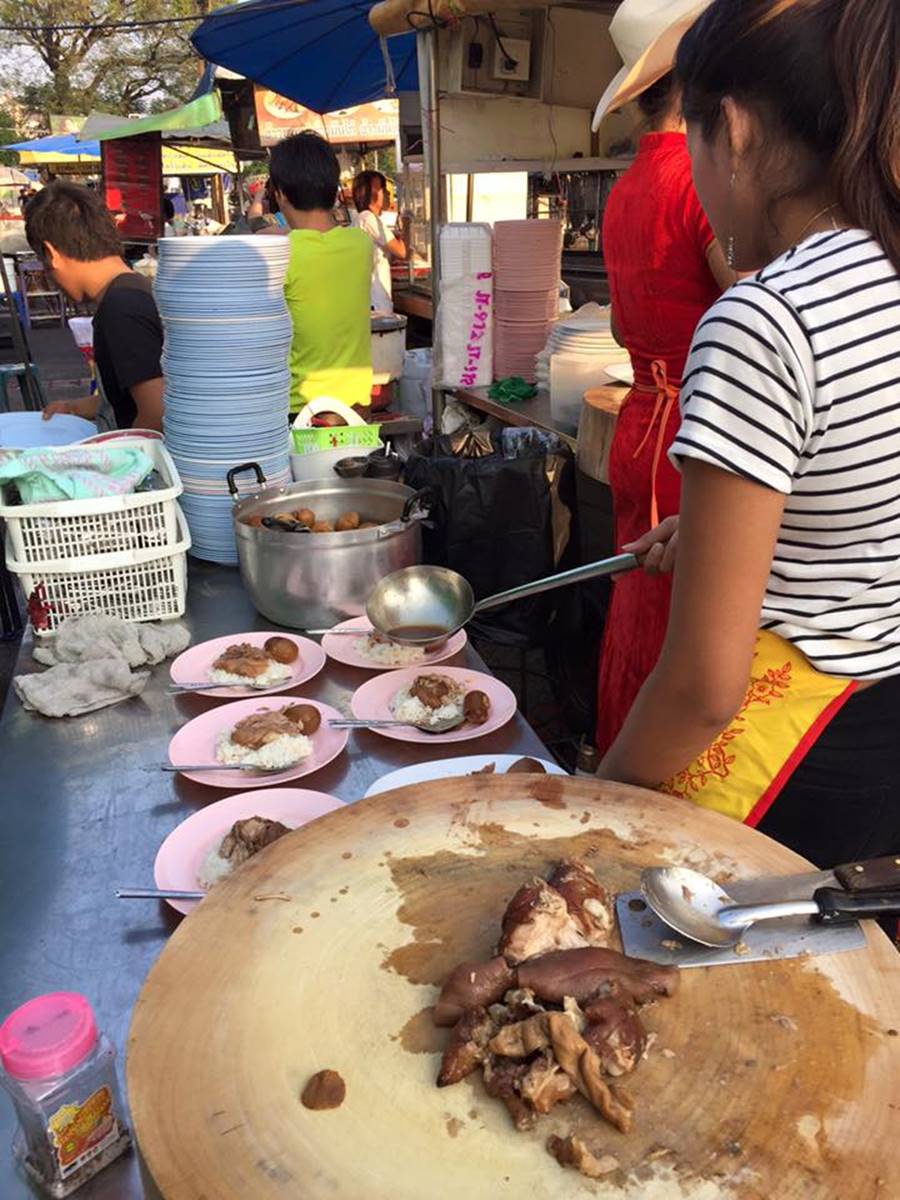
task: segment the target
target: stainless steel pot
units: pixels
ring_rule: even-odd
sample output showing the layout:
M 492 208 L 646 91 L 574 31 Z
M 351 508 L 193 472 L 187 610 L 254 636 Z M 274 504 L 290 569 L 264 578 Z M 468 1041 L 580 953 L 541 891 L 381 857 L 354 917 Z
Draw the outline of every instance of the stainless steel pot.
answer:
M 268 487 L 258 463 L 247 463 L 228 471 L 228 485 L 235 502 L 233 521 L 243 583 L 258 611 L 278 624 L 293 628 L 329 627 L 339 621 L 364 613 L 369 594 L 386 574 L 421 562 L 421 521 L 426 514 L 427 495 L 394 481 L 367 479 L 299 481 L 285 487 Z M 288 532 L 247 524 L 249 518 L 309 507 L 319 519 L 334 522 L 343 512 L 358 511 L 363 521 L 377 522 L 374 528 L 335 533 Z M 236 475 L 254 471 L 261 490 L 241 499 L 237 492 Z

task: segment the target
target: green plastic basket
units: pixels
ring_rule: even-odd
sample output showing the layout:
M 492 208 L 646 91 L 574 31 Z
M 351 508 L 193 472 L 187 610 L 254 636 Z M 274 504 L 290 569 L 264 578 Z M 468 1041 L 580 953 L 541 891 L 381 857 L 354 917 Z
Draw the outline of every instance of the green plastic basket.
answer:
M 342 448 L 350 450 L 358 448 L 370 449 L 379 447 L 380 441 L 380 424 L 367 424 L 356 426 L 296 428 L 291 429 L 294 452 L 301 455 Z

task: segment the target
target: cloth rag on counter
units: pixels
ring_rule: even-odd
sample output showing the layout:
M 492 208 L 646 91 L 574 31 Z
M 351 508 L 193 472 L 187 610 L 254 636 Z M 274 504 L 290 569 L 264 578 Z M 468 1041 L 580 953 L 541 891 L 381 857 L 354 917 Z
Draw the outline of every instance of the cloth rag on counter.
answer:
M 153 462 L 146 452 L 136 447 L 118 447 L 112 444 L 35 448 L 12 454 L 0 463 L 0 485 L 15 483 L 23 504 L 99 498 L 132 494 L 153 470 Z
M 53 638 L 35 647 L 33 655 L 37 662 L 49 665 L 111 659 L 122 659 L 131 669 L 155 665 L 187 648 L 190 643 L 190 634 L 181 622 L 149 623 L 133 623 L 123 619 L 99 614 L 86 614 L 65 619 Z
M 500 380 L 495 381 L 490 387 L 488 392 L 489 398 L 505 404 L 520 402 L 534 398 L 537 394 L 538 390 L 536 386 L 529 383 L 520 376 L 511 376 Z
M 141 693 L 150 677 L 150 672 L 132 672 L 124 658 L 111 658 L 79 663 L 61 663 L 44 672 L 18 676 L 13 680 L 15 690 L 26 709 L 50 717 L 78 716 L 116 703 Z
M 78 716 L 119 702 L 141 693 L 150 677 L 150 671 L 134 671 L 133 668 L 152 666 L 185 649 L 190 642 L 190 633 L 180 622 L 148 623 L 139 624 L 98 614 L 87 614 L 65 620 L 52 639 L 34 648 L 33 655 L 36 661 L 49 666 L 50 670 L 14 677 L 14 688 L 26 709 L 51 717 Z

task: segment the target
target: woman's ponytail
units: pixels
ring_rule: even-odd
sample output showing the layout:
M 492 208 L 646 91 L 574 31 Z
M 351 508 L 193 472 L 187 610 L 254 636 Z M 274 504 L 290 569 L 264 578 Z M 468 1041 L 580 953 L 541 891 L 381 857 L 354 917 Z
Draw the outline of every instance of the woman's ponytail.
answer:
M 833 161 L 832 178 L 841 207 L 852 223 L 871 232 L 900 272 L 900 0 L 843 0 L 842 12 L 834 38 L 832 55 L 836 77 L 841 90 L 845 109 L 844 131 Z

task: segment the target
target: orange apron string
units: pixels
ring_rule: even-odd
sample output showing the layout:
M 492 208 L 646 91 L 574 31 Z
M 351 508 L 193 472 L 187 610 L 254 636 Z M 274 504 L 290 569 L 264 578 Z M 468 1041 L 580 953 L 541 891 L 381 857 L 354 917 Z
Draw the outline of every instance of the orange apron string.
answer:
M 650 529 L 659 525 L 659 513 L 657 493 L 657 477 L 667 428 L 673 405 L 678 401 L 680 388 L 668 383 L 666 363 L 662 360 L 654 360 L 651 365 L 654 380 L 656 400 L 649 424 L 643 438 L 633 454 L 633 460 L 639 457 L 656 426 L 656 435 L 651 470 L 651 496 Z M 646 392 L 651 389 L 635 384 L 636 390 Z

